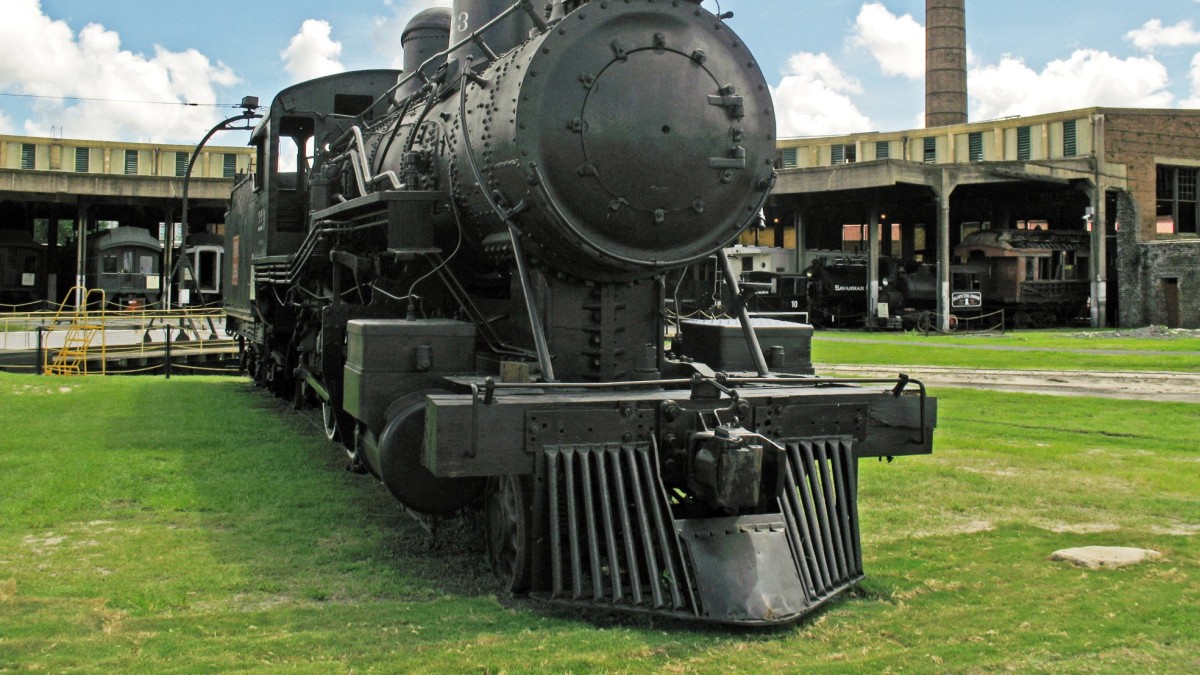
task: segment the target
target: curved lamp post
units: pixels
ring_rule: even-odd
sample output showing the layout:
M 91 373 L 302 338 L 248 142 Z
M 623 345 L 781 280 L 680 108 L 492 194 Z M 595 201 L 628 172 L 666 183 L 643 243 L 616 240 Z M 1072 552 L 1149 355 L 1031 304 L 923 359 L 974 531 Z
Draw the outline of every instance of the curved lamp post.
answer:
M 197 145 L 190 158 L 183 179 L 181 229 L 182 234 L 186 238 L 188 227 L 188 206 L 190 178 L 195 164 L 204 146 L 216 132 L 226 130 L 254 130 L 250 121 L 264 116 L 254 111 L 259 107 L 259 98 L 252 96 L 243 97 L 240 107 L 244 110 L 240 114 L 226 119 L 214 126 Z M 172 302 L 172 291 L 175 274 L 173 255 L 174 239 L 174 224 L 168 224 L 166 235 L 166 250 L 164 254 L 164 266 L 167 273 L 164 309 L 170 310 Z M 232 126 L 240 122 L 244 122 L 245 126 Z

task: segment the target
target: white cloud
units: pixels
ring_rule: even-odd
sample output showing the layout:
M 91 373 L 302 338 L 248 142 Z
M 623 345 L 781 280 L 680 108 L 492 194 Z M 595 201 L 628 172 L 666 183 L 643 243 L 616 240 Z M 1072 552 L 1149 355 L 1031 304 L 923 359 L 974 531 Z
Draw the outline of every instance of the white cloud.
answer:
M 870 2 L 862 5 L 847 43 L 853 48 L 866 48 L 877 61 L 884 75 L 905 77 L 914 80 L 923 78 L 925 67 L 925 28 L 910 15 L 895 16 L 881 2 Z
M 871 130 L 871 120 L 858 110 L 849 95 L 863 92 L 860 83 L 839 69 L 827 54 L 798 53 L 789 57 L 788 68 L 779 86 L 771 89 L 776 104 L 778 133 L 782 137 L 839 134 Z
M 0 22 L 0 90 L 47 98 L 35 99 L 30 117 L 19 121 L 0 117 L 0 128 L 19 125 L 27 135 L 49 135 L 51 127 L 66 137 L 94 139 L 194 143 L 221 117 L 215 108 L 155 104 L 160 103 L 216 103 L 215 87 L 228 87 L 240 81 L 233 71 L 218 62 L 215 66 L 199 51 L 172 52 L 158 45 L 151 57 L 121 49 L 120 35 L 97 24 L 89 24 L 76 35 L 65 22 L 51 19 L 43 11 L 39 0 L 7 0 L 4 20 Z M 74 101 L 70 98 L 103 100 Z
M 1173 95 L 1166 89 L 1169 80 L 1166 67 L 1152 57 L 1133 57 L 1121 59 L 1105 52 L 1093 50 L 1077 50 L 1068 59 L 1052 61 L 1040 72 L 1036 72 L 1018 58 L 1005 55 L 998 64 L 974 68 L 969 75 L 969 96 L 972 120 L 983 120 L 1015 115 L 1029 115 L 1094 106 L 1139 107 L 1171 107 Z
M 299 31 L 291 40 L 288 47 L 279 54 L 285 63 L 284 69 L 298 81 L 301 81 L 342 72 L 346 69 L 339 60 L 342 49 L 341 43 L 331 39 L 332 28 L 326 20 L 309 19 L 304 21 Z
M 1197 53 L 1193 58 L 1191 65 L 1189 76 L 1191 83 L 1191 97 L 1181 102 L 1181 106 L 1185 108 L 1200 108 L 1200 53 Z
M 1200 44 L 1200 32 L 1194 29 L 1192 21 L 1184 20 L 1172 26 L 1163 26 L 1162 21 L 1158 19 L 1153 19 L 1148 21 L 1140 28 L 1129 31 L 1125 37 L 1132 42 L 1135 46 L 1144 51 L 1152 51 L 1158 47 L 1174 47 L 1194 45 Z

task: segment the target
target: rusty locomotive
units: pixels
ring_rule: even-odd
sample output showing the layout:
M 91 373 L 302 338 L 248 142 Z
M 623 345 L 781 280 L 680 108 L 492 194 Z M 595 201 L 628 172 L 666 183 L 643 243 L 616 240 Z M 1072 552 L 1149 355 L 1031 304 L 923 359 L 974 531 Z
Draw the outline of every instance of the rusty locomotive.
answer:
M 936 406 L 920 384 L 905 377 L 857 386 L 815 375 L 795 358 L 812 329 L 761 345 L 744 307 L 733 324 L 688 328 L 714 336 L 708 362 L 674 356 L 665 343 L 664 274 L 722 251 L 755 218 L 774 182 L 775 119 L 769 90 L 751 53 L 723 21 L 692 0 L 455 1 L 452 9 L 420 12 L 403 31 L 405 69 L 349 72 L 297 84 L 279 93 L 253 134 L 257 169 L 235 187 L 226 225 L 224 297 L 246 368 L 257 382 L 299 405 L 319 406 L 327 434 L 344 445 L 352 467 L 378 477 L 404 506 L 416 513 L 445 514 L 481 507 L 492 568 L 505 590 L 559 603 L 737 624 L 771 624 L 795 620 L 862 578 L 857 495 L 858 458 L 930 453 Z

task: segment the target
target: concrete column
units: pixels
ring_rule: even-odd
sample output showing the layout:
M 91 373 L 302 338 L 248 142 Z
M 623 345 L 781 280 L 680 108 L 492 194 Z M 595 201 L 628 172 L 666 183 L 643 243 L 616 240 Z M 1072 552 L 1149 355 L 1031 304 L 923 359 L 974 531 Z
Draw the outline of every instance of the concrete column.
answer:
M 871 209 L 868 230 L 868 267 L 867 271 L 868 287 L 868 315 L 866 323 L 868 327 L 873 326 L 877 311 L 879 293 L 880 229 L 879 210 L 876 206 Z
M 60 253 L 59 230 L 59 219 L 58 208 L 56 204 L 51 204 L 47 213 L 47 248 L 45 276 L 46 280 L 46 300 L 55 305 L 62 300 L 58 296 L 59 279 L 57 279 L 58 261 Z
M 806 248 L 804 233 L 804 219 L 801 211 L 798 207 L 794 214 L 795 244 L 795 249 L 794 253 L 795 257 L 796 272 L 801 273 L 805 270 L 804 259 L 804 252 Z
M 80 200 L 77 204 L 76 226 L 77 252 L 75 304 L 76 311 L 82 311 L 85 300 L 83 290 L 86 286 L 87 231 L 90 214 L 89 204 Z
M 1091 289 L 1091 298 L 1090 315 L 1092 327 L 1103 327 L 1108 325 L 1107 312 L 1107 234 L 1106 193 L 1105 187 L 1102 183 L 1089 189 L 1092 212 L 1091 219 L 1089 274 Z
M 1099 113 L 1091 115 L 1092 139 L 1092 153 L 1095 157 L 1095 178 L 1090 195 L 1092 209 L 1091 230 L 1091 259 L 1089 263 L 1089 277 L 1091 281 L 1091 323 L 1093 327 L 1103 327 L 1108 325 L 1107 307 L 1107 237 L 1108 233 L 1107 202 L 1107 187 L 1103 177 L 1107 172 L 1106 158 L 1105 119 L 1104 115 Z
M 946 178 L 943 171 L 942 189 L 938 192 L 937 259 L 938 285 L 937 310 L 940 330 L 949 332 L 950 300 L 950 195 L 953 187 Z

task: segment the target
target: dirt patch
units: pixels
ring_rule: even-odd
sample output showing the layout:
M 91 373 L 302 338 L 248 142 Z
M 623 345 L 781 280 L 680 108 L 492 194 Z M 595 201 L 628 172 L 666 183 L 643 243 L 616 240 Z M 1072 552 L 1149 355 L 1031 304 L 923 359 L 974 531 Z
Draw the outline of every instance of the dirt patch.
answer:
M 1200 374 L 1179 372 L 1132 372 L 1021 370 L 980 369 L 937 366 L 923 366 L 899 367 L 815 364 L 816 371 L 824 376 L 838 376 L 871 378 L 894 377 L 897 372 L 904 371 L 923 382 L 927 387 L 957 387 L 1066 396 L 1090 396 L 1122 399 L 1200 403 Z
M 1001 477 L 1015 477 L 1021 474 L 1017 471 L 1012 469 L 991 469 L 959 466 L 959 470 L 971 473 L 994 476 Z
M 1200 524 L 1176 523 L 1166 526 L 1153 526 L 1149 529 L 1155 534 L 1176 536 L 1192 536 L 1200 534 Z
M 43 537 L 38 537 L 31 535 L 26 535 L 22 540 L 25 545 L 31 549 L 33 553 L 41 555 L 48 553 L 67 540 L 67 535 L 56 535 L 52 532 L 48 532 Z
M 1030 524 L 1036 527 L 1056 533 L 1085 534 L 1091 534 L 1112 531 L 1120 529 L 1120 526 L 1114 523 L 1102 523 L 1098 522 L 1086 523 L 1070 523 L 1062 521 L 1052 521 L 1037 519 L 1033 519 Z

